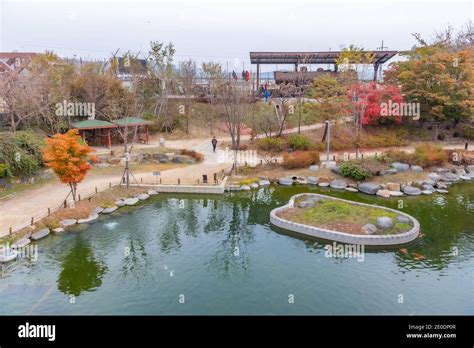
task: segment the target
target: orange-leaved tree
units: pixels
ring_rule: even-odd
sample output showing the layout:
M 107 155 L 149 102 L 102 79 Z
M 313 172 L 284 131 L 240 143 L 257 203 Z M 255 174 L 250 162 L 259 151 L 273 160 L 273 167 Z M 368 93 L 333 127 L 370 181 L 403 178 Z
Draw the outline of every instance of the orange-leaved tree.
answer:
M 46 145 L 43 151 L 43 159 L 46 165 L 52 169 L 59 178 L 61 182 L 69 184 L 73 200 L 76 201 L 77 186 L 85 177 L 91 166 L 88 162 L 89 159 L 96 161 L 95 157 L 89 157 L 89 154 L 94 150 L 81 139 L 77 130 L 73 129 L 64 134 L 55 134 L 53 137 L 46 140 Z

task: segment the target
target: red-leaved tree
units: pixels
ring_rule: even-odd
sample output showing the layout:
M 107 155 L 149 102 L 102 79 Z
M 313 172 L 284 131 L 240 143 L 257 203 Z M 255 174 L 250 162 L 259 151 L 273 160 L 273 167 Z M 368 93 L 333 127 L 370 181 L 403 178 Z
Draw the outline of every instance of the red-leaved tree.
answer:
M 379 84 L 375 82 L 368 83 L 357 83 L 350 86 L 348 93 L 348 97 L 351 102 L 355 114 L 360 116 L 356 122 L 361 122 L 361 125 L 375 125 L 379 124 L 380 118 L 384 116 L 382 111 L 383 107 L 387 108 L 391 105 L 403 103 L 403 99 L 400 90 L 397 86 L 391 85 Z M 393 114 L 391 115 L 386 115 L 393 118 L 397 123 L 401 123 L 401 114 Z

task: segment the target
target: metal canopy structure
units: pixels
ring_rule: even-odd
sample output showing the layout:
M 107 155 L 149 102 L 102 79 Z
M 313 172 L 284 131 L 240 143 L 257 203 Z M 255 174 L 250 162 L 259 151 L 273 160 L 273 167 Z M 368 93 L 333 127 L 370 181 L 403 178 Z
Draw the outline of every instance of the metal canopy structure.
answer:
M 320 51 L 316 52 L 250 52 L 250 60 L 252 64 L 336 64 L 336 60 L 340 57 L 342 51 Z M 399 51 L 361 51 L 362 56 L 366 56 L 366 54 L 374 54 L 374 61 L 369 64 L 383 64 L 396 55 Z
M 260 64 L 290 64 L 294 65 L 296 71 L 298 71 L 298 64 L 334 64 L 334 71 L 337 72 L 338 68 L 337 61 L 338 59 L 344 51 L 316 51 L 314 52 L 250 52 L 250 58 L 251 64 L 257 64 L 257 89 L 258 89 L 260 78 Z M 373 56 L 373 60 L 368 64 L 372 64 L 374 67 L 374 81 L 376 78 L 376 73 L 380 65 L 385 63 L 396 55 L 398 51 L 375 50 L 377 51 L 360 51 L 361 56 L 365 57 L 369 54 Z M 361 64 L 364 64 L 363 59 Z

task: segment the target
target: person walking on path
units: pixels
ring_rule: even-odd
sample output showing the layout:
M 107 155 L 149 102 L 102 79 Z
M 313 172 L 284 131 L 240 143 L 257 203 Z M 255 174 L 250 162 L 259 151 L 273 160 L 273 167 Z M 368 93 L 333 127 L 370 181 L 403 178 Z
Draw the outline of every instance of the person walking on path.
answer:
M 216 150 L 217 144 L 217 139 L 214 137 L 216 136 L 214 136 L 211 141 L 213 147 L 213 151 L 215 154 Z

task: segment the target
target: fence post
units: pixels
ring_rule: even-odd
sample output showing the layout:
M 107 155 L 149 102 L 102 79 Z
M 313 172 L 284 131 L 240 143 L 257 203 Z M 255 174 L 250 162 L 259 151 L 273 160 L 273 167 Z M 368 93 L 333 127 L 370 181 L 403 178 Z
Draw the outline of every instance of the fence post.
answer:
M 180 185 L 180 179 L 178 177 L 178 185 Z
M 98 188 L 96 186 L 95 188 L 95 192 L 97 195 L 98 191 Z
M 141 183 L 143 183 L 143 177 L 141 177 Z
M 48 208 L 48 217 L 51 213 L 50 208 Z
M 33 226 L 34 222 L 34 217 L 31 217 L 31 226 Z
M 78 201 L 81 201 L 81 196 L 82 195 L 78 194 Z
M 109 188 L 111 188 L 112 184 L 111 186 L 111 182 L 109 182 Z
M 9 234 L 12 234 L 12 227 L 9 227 Z
M 162 178 L 160 178 L 160 184 L 162 184 Z
M 64 200 L 64 208 L 67 208 L 67 202 L 68 201 Z

